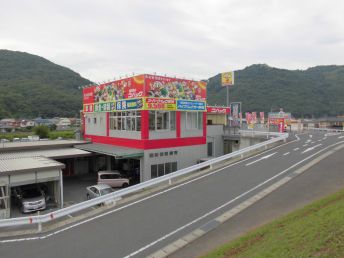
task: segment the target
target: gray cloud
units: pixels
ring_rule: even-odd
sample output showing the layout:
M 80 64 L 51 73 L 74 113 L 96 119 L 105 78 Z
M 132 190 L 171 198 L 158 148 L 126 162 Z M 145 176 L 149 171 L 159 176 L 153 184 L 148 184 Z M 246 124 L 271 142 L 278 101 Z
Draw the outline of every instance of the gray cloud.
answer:
M 85 1 L 77 0 L 43 1 L 35 0 L 21 1 L 17 0 L 7 1 L 1 0 L 0 17 L 0 48 L 23 51 L 39 55 L 59 64 L 66 66 L 78 72 L 83 76 L 95 81 L 102 81 L 132 73 L 156 73 L 198 79 L 207 78 L 223 71 L 239 69 L 254 63 L 266 63 L 272 66 L 293 69 L 302 69 L 320 64 L 343 64 L 344 56 L 344 1 L 305 0 L 301 1 L 261 0 L 249 0 L 233 1 L 219 0 L 161 1 L 153 0 L 141 1 L 137 0 L 119 1 Z

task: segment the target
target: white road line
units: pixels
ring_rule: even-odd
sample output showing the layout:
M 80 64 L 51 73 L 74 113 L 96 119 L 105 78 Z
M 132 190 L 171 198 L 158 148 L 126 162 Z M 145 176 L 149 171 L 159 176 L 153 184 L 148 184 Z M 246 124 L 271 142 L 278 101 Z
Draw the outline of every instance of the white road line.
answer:
M 74 217 L 70 214 L 66 215 L 70 218 L 72 218 Z
M 308 145 L 308 144 L 304 144 L 303 147 L 309 146 Z
M 266 156 L 264 156 L 256 160 L 246 164 L 245 166 L 249 166 L 253 164 L 262 160 L 267 159 L 272 156 L 276 154 L 278 152 L 275 152 Z
M 319 142 L 323 141 L 321 140 L 321 139 L 317 141 Z
M 344 138 L 344 136 L 340 136 L 340 137 L 337 138 L 340 139 Z
M 316 142 L 312 141 L 311 144 L 314 144 Z
M 294 151 L 300 150 L 299 149 L 299 148 L 295 148 Z
M 145 201 L 151 199 L 155 197 L 183 186 L 199 180 L 217 173 L 228 168 L 258 156 L 270 151 L 274 149 L 277 149 L 284 146 L 297 141 L 300 139 L 297 135 L 295 135 L 298 139 L 293 141 L 282 144 L 248 158 L 234 163 L 214 171 L 180 184 L 165 190 L 157 193 L 138 200 L 127 204 L 113 210 L 109 211 L 79 222 L 72 225 L 42 236 L 38 237 L 21 238 L 17 239 L 0 240 L 0 243 L 4 243 L 17 242 L 35 240 L 41 240 L 49 237 L 63 232 L 78 226 L 85 224 L 89 222 L 105 216 L 116 212 L 126 208 Z M 343 142 L 339 142 L 333 145 L 335 145 Z M 293 167 L 292 165 L 289 169 Z
M 285 156 L 291 153 L 289 152 L 287 152 L 283 154 Z
M 323 144 L 320 144 L 316 145 L 307 149 L 302 152 L 302 154 L 310 151 L 316 148 L 317 147 L 321 146 Z

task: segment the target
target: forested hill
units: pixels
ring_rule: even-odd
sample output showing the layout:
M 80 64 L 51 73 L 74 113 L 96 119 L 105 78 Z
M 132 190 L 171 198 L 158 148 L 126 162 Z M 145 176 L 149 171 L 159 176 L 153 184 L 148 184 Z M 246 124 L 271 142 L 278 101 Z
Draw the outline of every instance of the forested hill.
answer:
M 79 86 L 91 83 L 89 80 L 83 78 L 78 74 L 67 68 L 55 64 L 41 57 L 22 52 L 18 52 L 6 50 L 0 50 L 0 119 L 9 117 L 22 118 L 31 118 L 39 116 L 44 117 L 53 117 L 57 116 L 64 117 L 72 117 L 79 116 L 79 111 L 82 107 L 81 92 L 78 88 Z
M 243 111 L 278 111 L 280 107 L 298 117 L 319 117 L 340 115 L 344 114 L 344 66 L 319 66 L 303 70 L 289 70 L 273 68 L 263 64 L 256 64 L 235 72 L 235 85 L 230 88 L 230 101 L 241 101 L 243 106 Z M 207 96 L 209 104 L 216 104 L 221 105 L 226 103 L 226 89 L 220 85 L 220 74 L 209 79 Z
M 230 101 L 242 101 L 243 111 L 278 111 L 280 107 L 298 117 L 313 117 L 332 116 L 344 114 L 344 66 L 319 66 L 305 70 L 289 70 L 273 68 L 266 65 L 259 64 L 250 66 L 235 72 L 235 85 L 230 88 Z M 78 74 L 67 68 L 55 64 L 41 57 L 27 53 L 4 50 L 0 50 L 0 119 L 11 117 L 17 118 L 50 117 L 74 117 L 79 115 L 79 111 L 82 107 L 82 95 L 79 86 L 92 83 L 88 80 L 83 78 Z M 220 85 L 220 74 L 209 79 L 208 88 L 208 104 L 216 104 L 221 105 L 226 103 L 226 89 Z

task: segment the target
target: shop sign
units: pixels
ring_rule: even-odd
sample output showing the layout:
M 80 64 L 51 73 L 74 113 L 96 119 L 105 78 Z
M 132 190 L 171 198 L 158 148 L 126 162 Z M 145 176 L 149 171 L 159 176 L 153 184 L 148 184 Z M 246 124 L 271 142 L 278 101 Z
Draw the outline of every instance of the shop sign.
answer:
M 197 101 L 181 100 L 177 100 L 177 110 L 195 111 L 206 111 L 206 102 L 204 101 Z
M 141 110 L 143 107 L 143 99 L 141 98 L 137 99 L 128 99 L 117 101 L 116 102 L 116 110 Z
M 175 99 L 157 98 L 146 98 L 145 101 L 145 109 L 148 110 L 176 110 L 176 101 Z

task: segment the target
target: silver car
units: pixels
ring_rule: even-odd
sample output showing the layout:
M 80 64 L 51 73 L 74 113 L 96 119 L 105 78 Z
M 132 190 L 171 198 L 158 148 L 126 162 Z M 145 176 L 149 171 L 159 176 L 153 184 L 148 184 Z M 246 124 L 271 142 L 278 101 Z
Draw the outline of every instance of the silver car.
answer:
M 98 197 L 114 192 L 114 191 L 111 186 L 104 184 L 100 184 L 96 185 L 90 186 L 86 188 L 86 195 L 87 199 L 92 199 Z
M 27 213 L 46 209 L 46 201 L 44 192 L 37 187 L 23 187 L 18 189 L 19 190 L 17 193 L 17 198 L 19 199 L 20 205 L 20 209 L 22 213 Z

